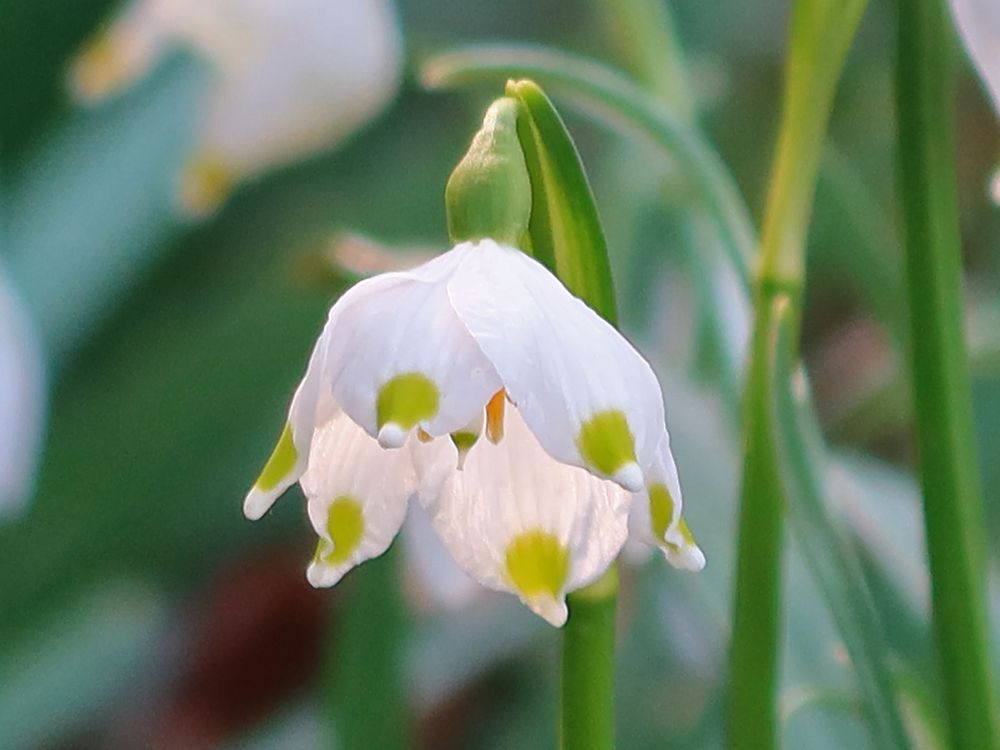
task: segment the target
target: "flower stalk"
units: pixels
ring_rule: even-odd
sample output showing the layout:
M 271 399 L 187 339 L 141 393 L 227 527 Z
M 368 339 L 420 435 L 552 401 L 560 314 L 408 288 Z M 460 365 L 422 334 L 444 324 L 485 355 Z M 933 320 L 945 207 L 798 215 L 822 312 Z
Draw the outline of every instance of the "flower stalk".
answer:
M 570 616 L 564 629 L 561 685 L 560 745 L 565 750 L 607 750 L 614 747 L 614 655 L 618 576 L 616 568 L 612 567 L 597 581 L 569 595 Z
M 797 338 L 805 267 L 805 246 L 822 149 L 833 98 L 847 52 L 866 1 L 799 0 L 792 13 L 781 123 L 766 207 L 761 245 L 754 281 L 755 320 L 744 399 L 744 470 L 738 530 L 738 546 L 727 724 L 728 747 L 770 749 L 778 745 L 777 695 L 781 598 L 782 514 L 786 499 L 768 393 L 773 359 L 767 351 L 778 326 L 775 310 L 787 305 L 793 342 Z
M 982 530 L 982 495 L 974 450 L 969 375 L 962 327 L 961 254 L 957 206 L 951 94 L 952 69 L 950 32 L 942 0 L 909 0 L 898 5 L 897 112 L 901 193 L 905 230 L 906 264 L 911 336 L 911 366 L 926 533 L 931 574 L 933 618 L 952 748 L 998 748 L 997 693 L 990 670 L 984 595 L 985 581 Z

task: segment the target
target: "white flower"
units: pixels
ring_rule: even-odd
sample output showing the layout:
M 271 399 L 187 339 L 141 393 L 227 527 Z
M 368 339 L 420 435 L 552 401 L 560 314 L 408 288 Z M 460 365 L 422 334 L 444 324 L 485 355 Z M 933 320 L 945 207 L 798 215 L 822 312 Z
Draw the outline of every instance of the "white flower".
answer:
M 959 33 L 965 47 L 988 91 L 997 114 L 1000 118 L 1000 4 L 995 0 L 950 0 L 950 5 Z M 989 195 L 994 204 L 1000 205 L 1000 167 L 994 170 L 989 189 Z
M 248 518 L 260 518 L 288 485 L 300 480 L 320 542 L 307 576 L 315 586 L 334 585 L 350 568 L 385 551 L 403 523 L 410 495 L 416 495 L 445 546 L 464 570 L 487 587 L 516 594 L 536 612 L 557 626 L 566 620 L 565 594 L 598 578 L 616 558 L 631 528 L 637 539 L 662 547 L 670 563 L 699 570 L 705 561 L 681 518 L 681 490 L 669 446 L 659 385 L 649 365 L 617 331 L 573 295 L 544 267 L 518 250 L 485 240 L 463 244 L 411 271 L 387 273 L 358 283 L 334 305 L 292 403 L 285 432 L 243 507 Z
M 29 320 L 0 267 L 0 516 L 17 512 L 27 500 L 34 475 L 42 429 L 44 398 L 44 380 L 41 354 Z
M 951 0 L 950 4 L 955 21 L 966 49 L 988 90 L 998 114 L 1000 114 L 1000 4 L 994 0 Z
M 146 73 L 163 53 L 173 46 L 187 46 L 211 63 L 214 78 L 205 98 L 197 147 L 182 180 L 181 197 L 184 208 L 199 214 L 210 210 L 224 199 L 235 183 L 324 149 L 332 148 L 380 112 L 398 89 L 402 63 L 402 39 L 391 0 L 130 0 L 105 32 L 84 51 L 71 70 L 71 86 L 80 100 L 100 99 Z

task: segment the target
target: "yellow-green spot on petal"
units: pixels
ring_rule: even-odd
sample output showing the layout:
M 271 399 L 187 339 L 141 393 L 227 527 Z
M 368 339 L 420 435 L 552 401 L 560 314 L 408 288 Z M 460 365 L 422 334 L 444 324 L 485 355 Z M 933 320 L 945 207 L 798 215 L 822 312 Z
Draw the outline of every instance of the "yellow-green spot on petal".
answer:
M 278 442 L 254 485 L 259 489 L 267 492 L 277 486 L 292 470 L 297 460 L 298 455 L 294 442 L 290 424 L 286 423 Z
M 561 594 L 567 578 L 569 566 L 568 550 L 553 534 L 539 530 L 533 530 L 518 535 L 508 545 L 506 553 L 506 574 L 514 586 L 526 599 L 542 595 L 557 597 Z
M 398 375 L 389 380 L 379 389 L 376 407 L 377 425 L 379 429 L 387 423 L 393 423 L 408 431 L 422 421 L 431 419 L 437 414 L 439 406 L 439 391 L 433 382 L 420 372 L 411 372 Z
M 652 532 L 657 540 L 663 540 L 667 530 L 673 518 L 674 508 L 674 501 L 667 487 L 660 482 L 649 486 L 648 490 L 649 500 L 649 509 Z
M 686 546 L 697 546 L 696 542 L 690 529 L 686 521 L 683 516 L 678 520 L 677 529 L 681 536 Z M 671 550 L 676 552 L 680 550 L 680 546 L 667 541 L 667 545 Z
M 333 566 L 343 564 L 359 546 L 364 534 L 364 522 L 362 509 L 360 503 L 352 497 L 344 495 L 335 499 L 329 507 L 327 521 L 327 531 L 333 544 L 333 549 L 328 552 L 329 546 L 325 540 L 321 540 L 317 549 L 316 559 L 324 564 Z
M 628 464 L 636 461 L 634 439 L 624 413 L 619 410 L 607 410 L 596 413 L 590 420 L 583 423 L 577 442 L 577 446 L 583 459 L 592 467 L 604 474 L 610 476 Z

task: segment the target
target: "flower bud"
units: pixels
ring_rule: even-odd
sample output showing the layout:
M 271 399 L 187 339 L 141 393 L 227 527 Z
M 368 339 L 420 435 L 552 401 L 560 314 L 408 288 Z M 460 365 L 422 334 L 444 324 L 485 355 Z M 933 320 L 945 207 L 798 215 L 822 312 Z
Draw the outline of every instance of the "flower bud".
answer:
M 445 191 L 449 234 L 453 242 L 476 241 L 489 238 L 504 244 L 521 247 L 527 232 L 531 209 L 531 189 L 530 180 L 517 132 L 518 103 L 514 98 L 504 97 L 495 101 L 486 112 L 481 129 L 476 134 L 469 149 L 450 176 Z

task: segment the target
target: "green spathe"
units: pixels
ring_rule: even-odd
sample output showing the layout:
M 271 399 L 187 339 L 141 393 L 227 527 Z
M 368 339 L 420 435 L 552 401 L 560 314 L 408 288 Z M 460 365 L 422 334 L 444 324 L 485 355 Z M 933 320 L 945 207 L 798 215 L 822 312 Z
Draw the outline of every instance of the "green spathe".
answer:
M 286 423 L 279 440 L 256 482 L 256 488 L 265 491 L 273 490 L 292 470 L 298 457 L 297 451 L 294 444 L 291 425 Z
M 379 429 L 390 423 L 395 424 L 405 430 L 411 429 L 420 422 L 431 419 L 437 414 L 439 403 L 439 390 L 427 376 L 418 372 L 411 372 L 395 376 L 385 383 L 379 390 L 377 398 L 377 425 Z
M 532 203 L 530 179 L 517 133 L 518 103 L 514 98 L 502 97 L 494 102 L 487 111 L 481 128 L 476 134 L 468 151 L 451 174 L 445 190 L 449 235 L 454 243 L 490 238 L 502 244 L 519 247 L 527 235 Z

